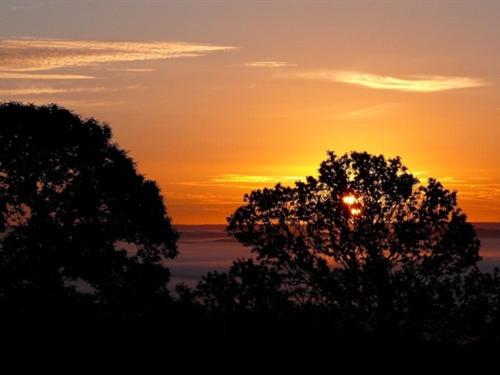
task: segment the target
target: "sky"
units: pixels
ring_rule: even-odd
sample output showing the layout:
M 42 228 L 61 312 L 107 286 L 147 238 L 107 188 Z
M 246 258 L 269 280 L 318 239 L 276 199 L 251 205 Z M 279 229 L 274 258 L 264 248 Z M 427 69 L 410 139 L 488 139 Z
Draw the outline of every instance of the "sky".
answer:
M 500 1 L 206 1 L 58 0 L 0 1 L 0 101 L 13 100 L 38 103 L 58 103 L 86 117 L 92 116 L 112 126 L 115 141 L 135 159 L 141 172 L 159 183 L 174 224 L 224 223 L 228 215 L 243 202 L 244 193 L 280 182 L 289 184 L 308 175 L 315 175 L 328 149 L 340 154 L 353 150 L 401 157 L 405 165 L 422 181 L 434 176 L 450 189 L 458 190 L 459 204 L 472 221 L 500 221 Z

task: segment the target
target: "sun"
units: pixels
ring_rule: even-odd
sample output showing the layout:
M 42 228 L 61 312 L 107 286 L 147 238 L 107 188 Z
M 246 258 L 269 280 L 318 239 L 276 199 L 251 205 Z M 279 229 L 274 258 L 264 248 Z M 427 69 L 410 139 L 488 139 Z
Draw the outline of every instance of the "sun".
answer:
M 357 197 L 352 194 L 351 194 L 344 196 L 342 199 L 343 203 L 349 206 L 354 204 L 357 203 L 358 199 Z
M 361 198 L 358 197 L 353 194 L 349 194 L 342 197 L 342 201 L 345 205 L 349 207 L 351 215 L 353 216 L 357 216 L 361 215 L 361 210 L 360 206 Z

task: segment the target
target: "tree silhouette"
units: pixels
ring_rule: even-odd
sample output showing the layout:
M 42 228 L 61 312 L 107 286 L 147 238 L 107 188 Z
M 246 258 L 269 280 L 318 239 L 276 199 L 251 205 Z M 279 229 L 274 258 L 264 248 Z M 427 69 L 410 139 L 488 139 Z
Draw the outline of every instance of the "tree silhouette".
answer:
M 166 284 L 169 279 L 169 270 L 162 265 L 163 259 L 175 257 L 177 234 L 171 223 L 157 185 L 137 172 L 134 161 L 113 142 L 110 127 L 93 119 L 84 119 L 57 105 L 38 106 L 15 103 L 0 104 L 0 300 L 5 308 L 37 311 L 78 301 L 88 301 L 112 309 L 132 312 L 168 295 Z
M 423 334 L 445 337 L 452 330 L 451 321 L 469 306 L 470 298 L 464 292 L 471 279 L 479 274 L 476 263 L 479 259 L 479 241 L 472 226 L 457 205 L 456 193 L 447 190 L 437 181 L 430 178 L 426 184 L 421 184 L 397 158 L 390 159 L 365 153 L 351 152 L 340 157 L 329 151 L 328 158 L 320 165 L 318 178 L 310 177 L 290 187 L 278 184 L 273 188 L 259 189 L 244 197 L 246 205 L 240 207 L 229 219 L 228 231 L 244 245 L 251 247 L 257 258 L 257 264 L 248 264 L 257 273 L 267 269 L 274 275 L 276 291 L 268 296 L 284 296 L 297 307 L 312 306 L 327 307 L 338 314 L 344 323 L 362 325 L 364 329 L 385 332 L 401 329 L 409 331 L 416 330 Z M 235 277 L 241 278 L 240 266 L 237 262 L 227 275 L 209 275 L 200 284 L 198 291 L 202 302 L 226 301 L 229 297 L 236 304 L 240 304 L 248 288 L 235 289 Z M 483 319 L 487 313 L 483 310 L 476 319 Z
M 256 264 L 251 260 L 241 260 L 235 261 L 228 273 L 214 271 L 209 273 L 202 279 L 198 285 L 197 290 L 198 297 L 203 301 L 203 305 L 210 311 L 229 312 L 240 312 L 244 311 L 257 312 L 280 311 L 283 309 L 290 308 L 290 302 L 286 294 L 282 290 L 282 279 L 279 274 L 275 273 L 273 268 L 266 267 L 265 265 Z

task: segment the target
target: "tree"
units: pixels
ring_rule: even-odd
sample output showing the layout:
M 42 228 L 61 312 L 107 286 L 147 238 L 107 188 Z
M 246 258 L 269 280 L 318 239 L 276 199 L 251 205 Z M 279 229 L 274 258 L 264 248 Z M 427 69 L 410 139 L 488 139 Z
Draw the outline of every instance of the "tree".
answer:
M 286 294 L 281 291 L 281 286 L 282 278 L 274 270 L 263 265 L 256 265 L 252 259 L 247 260 L 236 260 L 227 273 L 214 271 L 209 273 L 201 279 L 197 287 L 196 297 L 200 298 L 204 306 L 210 311 L 215 311 L 227 313 L 247 311 L 254 312 L 269 312 L 277 311 L 291 307 Z
M 427 323 L 437 324 L 449 318 L 447 314 L 462 303 L 454 286 L 464 284 L 465 277 L 476 272 L 480 245 L 473 228 L 457 205 L 456 193 L 448 191 L 438 181 L 431 179 L 424 185 L 408 171 L 399 158 L 388 159 L 366 153 L 354 152 L 339 156 L 329 151 L 328 158 L 320 165 L 318 178 L 310 177 L 289 187 L 278 184 L 273 188 L 258 189 L 245 196 L 245 205 L 237 209 L 229 219 L 228 229 L 243 245 L 251 247 L 259 262 L 254 267 L 264 267 L 279 275 L 279 289 L 297 306 L 328 306 L 342 315 L 345 322 L 357 322 L 372 330 L 387 331 L 401 325 L 412 326 L 416 324 L 422 329 L 433 330 Z M 208 287 L 209 277 L 203 283 L 204 291 L 218 289 Z
M 140 310 L 153 301 L 168 296 L 166 285 L 169 279 L 169 270 L 162 265 L 163 260 L 175 257 L 177 253 L 176 241 L 178 236 L 170 221 L 158 185 L 138 173 L 134 161 L 113 142 L 110 127 L 93 119 L 85 119 L 57 105 L 38 106 L 15 103 L 0 104 L 0 300 L 4 306 L 26 309 L 37 309 L 85 300 L 104 306 L 114 306 L 124 311 Z

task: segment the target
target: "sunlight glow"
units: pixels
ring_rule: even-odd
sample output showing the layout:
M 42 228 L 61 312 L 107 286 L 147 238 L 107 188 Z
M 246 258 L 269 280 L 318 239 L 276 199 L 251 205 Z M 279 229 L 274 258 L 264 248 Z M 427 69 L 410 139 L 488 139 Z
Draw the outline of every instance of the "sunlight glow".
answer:
M 358 200 L 354 195 L 350 194 L 345 196 L 342 198 L 343 203 L 350 206 L 351 205 L 355 204 Z
M 351 208 L 350 213 L 351 211 L 351 215 L 356 216 L 360 215 L 361 213 L 361 209 L 357 208 Z
M 342 201 L 345 205 L 349 207 L 350 214 L 353 216 L 357 216 L 361 215 L 361 210 L 360 206 L 361 198 L 356 196 L 353 194 L 349 194 L 342 197 Z

